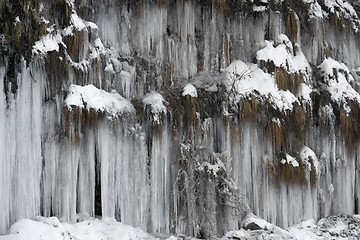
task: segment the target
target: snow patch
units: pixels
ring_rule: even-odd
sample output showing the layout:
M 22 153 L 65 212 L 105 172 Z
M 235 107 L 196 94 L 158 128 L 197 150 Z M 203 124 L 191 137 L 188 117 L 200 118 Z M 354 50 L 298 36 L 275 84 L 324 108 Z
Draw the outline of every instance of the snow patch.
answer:
M 275 123 L 280 127 L 281 127 L 281 123 L 280 119 L 276 117 L 277 118 L 273 117 L 272 120 L 273 123 Z
M 325 14 L 320 5 L 317 1 L 318 0 L 303 0 L 303 2 L 309 4 L 309 9 L 308 11 L 310 20 L 312 18 L 323 18 Z
M 248 96 L 252 94 L 257 93 L 269 99 L 280 111 L 291 110 L 293 109 L 293 103 L 297 102 L 297 98 L 289 91 L 279 90 L 276 84 L 273 76 L 261 70 L 256 64 L 246 63 L 240 60 L 236 60 L 229 65 L 225 70 L 225 83 L 227 90 L 231 92 L 235 92 L 236 94 L 231 101 L 236 102 L 240 101 L 241 97 Z
M 298 45 L 295 44 L 295 52 L 291 42 L 286 35 L 280 34 L 277 38 L 275 43 L 265 40 L 265 47 L 257 52 L 257 57 L 258 62 L 260 61 L 269 62 L 273 62 L 276 67 L 282 68 L 291 73 L 297 73 L 301 74 L 307 78 L 305 79 L 310 79 L 311 68 L 305 56 Z
M 113 91 L 109 93 L 90 84 L 90 85 L 85 86 L 71 85 L 69 89 L 69 93 L 66 99 L 65 98 L 65 103 L 70 109 L 74 106 L 86 109 L 93 109 L 97 111 L 105 112 L 113 116 L 124 113 L 135 112 L 134 108 L 130 101 L 126 99 L 121 96 L 117 92 Z
M 324 2 L 326 7 L 328 7 L 330 11 L 330 12 L 335 13 L 336 11 L 340 11 L 342 13 L 347 17 L 355 18 L 359 18 L 358 17 L 355 10 L 352 5 L 345 0 L 335 0 L 337 1 L 331 0 L 325 0 Z
M 299 167 L 299 164 L 295 158 L 286 153 L 286 155 L 285 159 L 282 159 L 281 162 L 283 164 L 290 164 L 294 167 Z
M 93 22 L 91 22 L 87 21 L 86 23 L 85 21 L 86 26 L 91 29 L 96 30 L 98 30 L 99 29 L 97 25 Z
M 311 87 L 304 83 L 301 83 L 299 86 L 297 96 L 300 99 L 307 100 L 305 101 L 311 102 L 311 98 L 310 94 L 314 91 L 313 90 Z
M 251 224 L 253 224 L 257 225 L 260 229 L 264 230 L 268 230 L 268 231 L 276 234 L 286 239 L 288 239 L 290 238 L 290 234 L 286 231 L 258 217 L 252 213 L 248 213 L 244 218 L 242 222 L 242 224 L 245 228 Z
M 262 12 L 266 10 L 266 7 L 264 6 L 255 6 L 254 4 L 253 9 L 253 11 L 256 12 Z
M 351 4 L 348 1 L 344 0 L 335 0 L 337 1 L 331 0 L 325 0 L 324 3 L 327 11 L 334 14 L 338 17 L 342 16 L 352 21 L 352 27 L 356 33 L 357 32 L 359 31 L 358 27 L 360 23 L 359 17 L 358 16 L 355 10 Z
M 74 12 L 71 16 L 71 23 L 72 23 L 76 30 L 81 31 L 84 29 L 86 29 L 86 26 L 83 20 L 75 13 Z
M 251 237 L 248 231 L 244 230 L 245 229 L 241 229 L 239 230 L 235 230 L 227 232 L 225 236 L 228 239 L 249 239 Z
M 89 58 L 92 59 L 100 58 L 101 55 L 106 53 L 105 47 L 104 46 L 102 42 L 98 36 L 91 45 L 90 43 L 89 46 Z
M 61 44 L 64 46 L 66 45 L 63 43 L 61 35 L 57 34 L 48 34 L 46 35 L 45 35 L 38 41 L 34 44 L 32 52 L 34 54 L 45 54 L 48 52 L 55 51 L 59 51 L 59 44 Z
M 217 176 L 217 173 L 225 170 L 226 169 L 224 163 L 219 159 L 217 159 L 217 162 L 213 164 L 212 164 L 208 162 L 204 162 L 199 166 L 199 170 L 202 171 L 206 172 L 213 175 L 214 177 Z
M 182 97 L 183 95 L 184 97 L 188 95 L 189 95 L 194 98 L 197 98 L 198 94 L 197 96 L 197 91 L 195 87 L 193 86 L 195 85 L 193 85 L 189 83 L 189 84 L 186 85 L 183 89 Z
M 15 19 L 14 25 L 16 26 L 17 24 L 21 22 L 20 19 L 20 18 L 18 15 Z
M 301 150 L 300 151 L 300 157 L 304 165 L 306 165 L 311 172 L 311 162 L 313 163 L 316 171 L 318 174 L 319 168 L 319 162 L 317 157 L 313 150 L 306 146 L 303 146 Z
M 166 108 L 164 104 L 165 101 L 162 95 L 154 91 L 145 96 L 143 100 L 143 102 L 145 105 L 149 105 L 151 106 L 151 110 L 153 114 L 157 114 L 162 113 L 160 112 L 166 113 Z
M 349 83 L 350 82 L 354 81 L 354 79 L 350 72 L 350 71 L 346 65 L 335 60 L 331 58 L 327 58 L 320 64 L 318 68 L 322 77 L 323 83 L 322 88 L 327 91 L 331 94 L 331 98 L 340 105 L 342 103 L 346 104 L 348 99 L 356 101 L 360 103 L 360 95 L 353 89 Z M 350 108 L 347 109 L 350 110 Z

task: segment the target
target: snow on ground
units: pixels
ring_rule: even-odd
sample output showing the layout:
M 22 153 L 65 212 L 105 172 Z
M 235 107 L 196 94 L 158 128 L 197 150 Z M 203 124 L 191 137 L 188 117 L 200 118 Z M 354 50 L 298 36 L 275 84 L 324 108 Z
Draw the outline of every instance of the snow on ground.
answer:
M 65 99 L 65 103 L 70 109 L 74 106 L 90 110 L 91 109 L 98 111 L 105 112 L 113 116 L 125 113 L 131 112 L 135 112 L 134 108 L 130 101 L 126 99 L 121 96 L 117 92 L 113 91 L 109 93 L 90 84 L 86 86 L 71 85 L 69 89 L 67 98 Z
M 58 219 L 54 217 L 50 218 L 45 218 L 41 217 L 34 220 L 25 219 L 17 222 L 10 228 L 8 235 L 0 236 L 0 240 L 75 240 L 100 240 L 109 239 L 116 240 L 149 239 L 155 239 L 154 237 L 140 229 L 129 226 L 112 219 L 99 220 L 97 219 L 87 220 L 83 222 L 75 223 L 60 223 Z
M 255 224 L 257 229 L 258 228 L 268 231 L 269 231 L 278 235 L 286 238 L 290 236 L 288 232 L 260 218 L 251 213 L 248 213 L 246 217 L 243 219 L 242 224 L 245 227 L 243 228 L 248 228 L 251 223 L 254 227 Z
M 261 70 L 256 64 L 246 63 L 240 60 L 236 60 L 229 65 L 225 70 L 225 84 L 227 87 L 228 91 L 236 93 L 231 100 L 234 102 L 240 101 L 241 97 L 245 97 L 255 93 L 256 92 L 262 96 L 269 99 L 280 111 L 292 110 L 293 106 L 293 103 L 298 101 L 296 97 L 289 91 L 279 90 L 276 84 L 273 76 Z
M 292 226 L 288 230 L 294 239 L 305 239 L 317 239 L 321 240 L 330 239 L 360 239 L 360 215 L 348 216 L 350 215 L 340 215 L 338 216 L 331 216 L 326 218 L 320 219 L 315 225 L 315 220 L 310 220 L 304 221 L 299 224 Z
M 349 239 L 360 239 L 360 215 L 352 215 L 354 216 L 346 215 L 332 216 L 321 219 L 317 222 L 313 219 L 308 219 L 292 226 L 286 230 L 281 229 L 251 214 L 246 220 L 245 227 L 251 223 L 254 223 L 261 228 L 253 231 L 242 229 L 228 232 L 222 239 L 269 239 L 279 240 L 284 239 L 306 240 Z
M 7 235 L 0 236 L 0 240 L 99 240 L 129 240 L 162 239 L 175 240 L 180 238 L 167 234 L 157 234 L 158 238 L 137 228 L 124 224 L 113 219 L 90 219 L 82 222 L 72 223 L 62 223 L 55 217 L 46 218 L 44 217 L 36 217 L 35 220 L 26 219 L 20 220 L 11 227 Z M 228 231 L 224 236 L 218 239 L 272 239 L 277 240 L 286 239 L 305 240 L 348 239 L 359 239 L 360 235 L 360 215 L 344 215 L 332 216 L 321 219 L 317 222 L 313 219 L 309 219 L 301 222 L 290 227 L 286 230 L 280 228 L 258 217 L 249 212 L 242 222 L 243 229 Z M 183 235 L 180 239 L 186 239 Z

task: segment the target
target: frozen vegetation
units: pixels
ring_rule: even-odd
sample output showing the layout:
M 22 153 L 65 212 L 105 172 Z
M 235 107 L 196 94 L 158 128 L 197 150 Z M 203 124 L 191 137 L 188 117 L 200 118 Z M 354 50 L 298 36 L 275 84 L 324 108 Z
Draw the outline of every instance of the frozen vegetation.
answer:
M 0 151 L 0 235 L 0 240 L 15 239 L 144 239 L 185 237 L 237 239 L 332 239 L 342 238 L 355 239 L 359 236 L 360 182 L 360 84 L 359 1 L 331 0 L 273 1 L 230 0 L 214 1 L 151 0 L 147 1 L 30 0 L 18 1 L 2 0 L 0 4 Z

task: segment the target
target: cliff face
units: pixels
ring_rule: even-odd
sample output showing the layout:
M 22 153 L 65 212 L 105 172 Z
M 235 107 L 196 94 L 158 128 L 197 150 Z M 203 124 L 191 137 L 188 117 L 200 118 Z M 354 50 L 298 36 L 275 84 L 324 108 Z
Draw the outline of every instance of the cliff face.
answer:
M 95 216 L 111 217 L 150 232 L 170 232 L 208 238 L 239 227 L 248 213 L 252 212 L 283 228 L 305 218 L 315 218 L 340 213 L 360 213 L 359 162 L 360 113 L 359 74 L 360 46 L 359 33 L 360 21 L 357 14 L 357 1 L 234 1 L 230 0 L 196 1 L 134 1 L 46 0 L 14 2 L 6 0 L 0 4 L 0 78 L 3 82 L 0 86 L 0 194 L 1 198 L 0 233 L 4 233 L 12 223 L 21 218 L 31 218 L 37 215 L 57 216 L 66 221 Z

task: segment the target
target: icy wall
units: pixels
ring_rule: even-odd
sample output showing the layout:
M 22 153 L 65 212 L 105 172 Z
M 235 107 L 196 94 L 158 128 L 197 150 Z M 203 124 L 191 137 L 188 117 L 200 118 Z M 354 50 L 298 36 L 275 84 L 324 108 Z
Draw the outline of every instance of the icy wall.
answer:
M 5 0 L 0 3 L 0 78 L 3 82 L 0 86 L 0 233 L 5 233 L 10 225 L 20 218 L 32 218 L 38 215 L 59 217 L 66 222 L 99 215 L 116 219 L 151 232 L 171 232 L 206 238 L 223 235 L 226 231 L 238 228 L 249 211 L 284 228 L 300 220 L 340 213 L 359 213 L 360 202 L 359 175 L 360 100 L 358 79 L 360 54 L 358 1 L 305 0 L 301 1 L 234 1 L 230 0 L 180 1 L 42 0 L 17 2 Z

